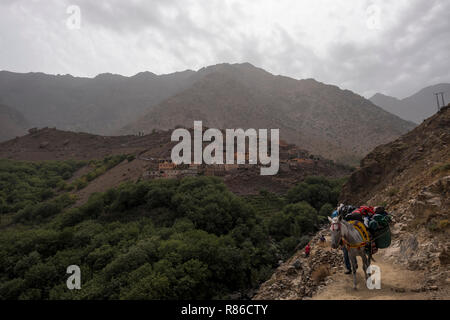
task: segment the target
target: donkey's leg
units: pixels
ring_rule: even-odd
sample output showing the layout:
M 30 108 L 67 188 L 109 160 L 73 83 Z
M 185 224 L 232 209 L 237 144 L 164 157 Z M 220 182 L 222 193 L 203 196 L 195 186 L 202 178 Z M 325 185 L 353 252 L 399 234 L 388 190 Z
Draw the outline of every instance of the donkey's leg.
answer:
M 361 257 L 363 262 L 363 269 L 365 277 L 366 281 L 368 277 L 367 270 L 368 266 L 369 268 L 369 261 L 366 255 L 365 250 L 363 247 L 360 252 L 361 253 Z
M 356 290 L 357 288 L 356 271 L 357 261 L 355 252 L 353 251 L 350 256 L 351 265 L 352 269 L 353 281 L 353 289 Z

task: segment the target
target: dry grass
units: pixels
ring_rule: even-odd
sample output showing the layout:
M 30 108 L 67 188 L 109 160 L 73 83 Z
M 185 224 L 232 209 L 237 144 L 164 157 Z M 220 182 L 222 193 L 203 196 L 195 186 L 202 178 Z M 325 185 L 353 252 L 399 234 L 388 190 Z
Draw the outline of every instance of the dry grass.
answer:
M 321 265 L 313 271 L 311 275 L 312 278 L 315 283 L 318 284 L 323 281 L 326 277 L 330 275 L 330 269 L 328 265 Z
M 448 163 L 442 164 L 434 166 L 431 170 L 432 174 L 435 175 L 439 173 L 444 173 L 450 171 L 450 162 Z
M 448 219 L 445 219 L 438 222 L 438 228 L 442 230 L 444 230 L 448 228 L 449 226 L 450 228 L 450 223 Z
M 427 226 L 428 230 L 432 231 L 433 232 L 443 232 L 447 230 L 450 226 L 450 223 L 448 219 L 441 220 L 435 219 L 434 219 L 430 221 Z
M 399 192 L 399 188 L 395 187 L 392 187 L 388 189 L 387 193 L 389 197 L 392 197 L 398 194 Z

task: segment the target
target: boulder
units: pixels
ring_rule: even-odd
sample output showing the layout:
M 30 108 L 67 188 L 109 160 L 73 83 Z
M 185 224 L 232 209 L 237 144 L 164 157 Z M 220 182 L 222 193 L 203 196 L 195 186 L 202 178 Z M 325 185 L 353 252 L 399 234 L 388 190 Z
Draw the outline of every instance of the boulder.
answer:
M 303 268 L 302 267 L 302 265 L 299 259 L 296 259 L 293 264 L 293 267 L 298 270 L 299 269 Z
M 42 142 L 40 143 L 39 148 L 43 148 L 41 149 L 48 147 L 49 146 L 49 142 L 47 141 Z

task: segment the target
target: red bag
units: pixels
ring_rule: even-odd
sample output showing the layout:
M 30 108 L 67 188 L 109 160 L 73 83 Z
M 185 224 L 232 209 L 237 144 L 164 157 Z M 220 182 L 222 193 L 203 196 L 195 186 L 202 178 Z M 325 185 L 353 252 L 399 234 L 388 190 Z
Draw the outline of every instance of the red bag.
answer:
M 375 214 L 374 207 L 362 206 L 356 210 L 351 213 L 358 213 L 362 215 L 362 216 L 366 216 L 370 217 L 374 215 Z

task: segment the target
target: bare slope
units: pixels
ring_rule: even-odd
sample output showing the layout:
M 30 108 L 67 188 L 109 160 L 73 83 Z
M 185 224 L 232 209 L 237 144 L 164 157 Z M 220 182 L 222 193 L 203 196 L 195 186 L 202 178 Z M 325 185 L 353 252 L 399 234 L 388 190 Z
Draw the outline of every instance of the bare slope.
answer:
M 29 123 L 21 113 L 6 105 L 0 104 L 0 142 L 8 140 L 13 138 L 17 136 L 21 136 L 25 134 L 29 126 Z
M 140 130 L 165 129 L 177 126 L 192 127 L 194 120 L 203 120 L 205 126 L 219 128 L 279 128 L 281 137 L 289 142 L 294 143 L 316 154 L 320 154 L 327 158 L 343 160 L 347 162 L 360 158 L 377 145 L 391 141 L 414 127 L 412 123 L 407 122 L 381 109 L 362 97 L 347 90 L 342 90 L 337 87 L 323 84 L 314 80 L 298 80 L 281 76 L 276 76 L 249 64 L 241 64 L 235 65 L 223 64 L 201 69 L 193 76 L 195 80 L 194 84 L 182 92 L 165 100 L 153 108 L 143 117 L 125 127 L 122 132 L 127 133 Z
M 154 148 L 157 152 L 159 144 L 161 138 L 166 142 L 170 139 L 170 134 L 163 132 L 141 137 L 131 135 L 129 136 L 102 136 L 79 132 L 74 132 L 58 130 L 53 128 L 44 128 L 37 130 L 30 130 L 30 134 L 0 143 L 0 158 L 31 161 L 55 160 L 76 159 L 80 160 L 101 159 L 108 155 L 133 153 L 145 150 L 148 148 Z

